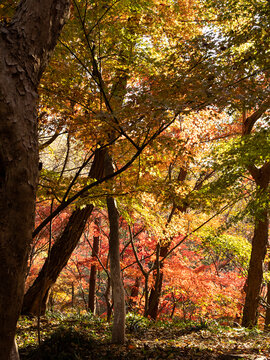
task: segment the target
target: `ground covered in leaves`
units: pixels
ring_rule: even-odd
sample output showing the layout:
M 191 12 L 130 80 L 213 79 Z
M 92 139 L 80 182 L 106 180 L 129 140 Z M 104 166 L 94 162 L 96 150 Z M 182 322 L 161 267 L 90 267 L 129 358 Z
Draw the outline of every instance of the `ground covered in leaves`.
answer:
M 119 346 L 110 343 L 111 325 L 100 319 L 94 317 L 90 314 L 60 314 L 54 313 L 40 319 L 40 336 L 42 340 L 39 347 L 38 342 L 38 328 L 36 319 L 21 318 L 19 325 L 17 339 L 22 360 L 84 360 L 134 359 L 138 360 L 143 359 L 171 359 L 188 360 L 203 359 L 210 360 L 214 359 L 225 360 L 237 359 L 264 360 L 270 359 L 270 334 L 255 329 L 247 330 L 240 327 L 223 327 L 214 322 L 197 324 L 177 322 L 158 322 L 154 323 L 136 315 L 129 315 L 127 321 L 127 341 L 125 345 Z

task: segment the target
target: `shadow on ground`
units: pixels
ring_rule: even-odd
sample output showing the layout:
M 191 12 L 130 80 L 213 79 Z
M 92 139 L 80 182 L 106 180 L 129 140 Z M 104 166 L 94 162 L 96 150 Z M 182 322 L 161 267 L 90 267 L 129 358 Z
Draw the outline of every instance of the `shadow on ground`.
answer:
M 160 342 L 157 338 L 150 341 L 145 341 L 133 338 L 127 341 L 125 345 L 119 346 L 111 344 L 106 340 L 94 339 L 71 328 L 60 328 L 42 343 L 40 347 L 28 346 L 20 350 L 21 360 L 94 360 L 133 359 L 138 360 L 142 359 L 149 360 L 165 359 L 182 360 L 190 360 L 201 359 L 210 360 L 214 359 L 221 360 L 259 359 L 263 360 L 267 357 L 258 357 L 254 355 L 230 354 L 219 353 L 211 350 L 201 349 L 195 346 L 182 347 L 173 345 L 168 341 Z M 182 336 L 182 332 L 177 335 Z

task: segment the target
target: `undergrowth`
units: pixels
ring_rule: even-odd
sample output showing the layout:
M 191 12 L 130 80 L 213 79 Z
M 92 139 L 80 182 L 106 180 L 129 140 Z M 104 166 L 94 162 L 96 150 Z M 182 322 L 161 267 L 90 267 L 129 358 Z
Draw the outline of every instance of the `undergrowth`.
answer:
M 41 345 L 38 344 L 37 320 L 24 317 L 20 319 L 17 334 L 17 340 L 22 360 L 56 360 L 137 359 L 179 359 L 184 360 L 203 359 L 207 360 L 216 359 L 230 359 L 229 354 L 245 354 L 244 359 L 255 359 L 255 355 L 261 356 L 261 360 L 270 358 L 270 335 L 257 329 L 247 330 L 239 326 L 233 327 L 219 325 L 218 321 L 202 322 L 184 322 L 180 320 L 172 321 L 152 321 L 137 314 L 128 314 L 126 320 L 127 340 L 125 345 L 111 345 L 111 324 L 100 318 L 86 312 L 73 311 L 68 313 L 47 313 L 45 317 L 41 318 L 40 325 Z

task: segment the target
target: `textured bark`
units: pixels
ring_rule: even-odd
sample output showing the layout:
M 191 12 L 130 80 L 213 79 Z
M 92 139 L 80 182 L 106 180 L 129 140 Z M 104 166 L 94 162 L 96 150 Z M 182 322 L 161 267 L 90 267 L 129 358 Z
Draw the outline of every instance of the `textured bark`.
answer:
M 120 253 L 119 246 L 120 248 L 119 233 L 119 215 L 114 198 L 109 196 L 107 199 L 107 204 L 110 228 L 109 240 L 110 262 L 110 270 L 112 286 L 113 301 L 114 313 L 114 317 L 112 333 L 112 342 L 118 344 L 123 344 L 125 341 L 125 316 L 126 312 L 125 307 L 125 296 L 123 284 L 121 275 L 120 258 Z M 109 155 L 107 154 L 105 164 L 105 171 L 106 175 L 107 175 L 113 172 L 113 166 L 112 161 Z
M 11 22 L 7 25 L 0 24 L 0 245 L 0 277 L 1 281 L 0 296 L 0 360 L 8 360 L 14 339 L 15 330 L 22 303 L 27 260 L 31 241 L 34 222 L 35 198 L 38 176 L 38 147 L 36 114 L 37 88 L 40 78 L 58 38 L 61 29 L 68 14 L 69 4 L 67 0 L 54 0 L 42 1 L 26 0 L 21 2 Z
M 32 285 L 28 290 L 24 297 L 22 312 L 23 315 L 35 315 L 44 314 L 46 309 L 46 304 L 49 291 L 52 286 L 56 281 L 63 268 L 65 267 L 72 253 L 76 247 L 84 230 L 85 225 L 90 216 L 93 209 L 93 205 L 88 205 L 81 209 L 76 209 L 72 214 L 61 236 L 56 241 L 52 247 L 50 255 L 46 260 L 38 276 Z

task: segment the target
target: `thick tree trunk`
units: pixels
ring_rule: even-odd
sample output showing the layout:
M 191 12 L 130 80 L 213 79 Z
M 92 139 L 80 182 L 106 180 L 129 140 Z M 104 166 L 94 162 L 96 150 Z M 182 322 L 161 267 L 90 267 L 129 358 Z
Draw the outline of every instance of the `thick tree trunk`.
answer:
M 252 327 L 256 325 L 257 321 L 257 313 L 259 302 L 260 291 L 263 278 L 263 266 L 264 260 L 266 253 L 268 241 L 268 229 L 269 223 L 266 211 L 263 215 L 263 220 L 257 220 L 257 223 L 255 225 L 254 236 L 252 242 L 252 249 L 247 280 L 246 296 L 245 303 L 243 311 L 242 326 L 247 327 Z
M 21 2 L 15 15 L 11 22 L 7 25 L 0 24 L 0 220 L 0 276 L 1 280 L 0 297 L 0 360 L 7 360 L 10 354 L 15 332 L 17 320 L 20 313 L 23 298 L 27 259 L 32 239 L 32 233 L 34 222 L 35 198 L 38 176 L 38 154 L 37 125 L 35 111 L 37 99 L 37 88 L 41 75 L 45 68 L 51 52 L 55 46 L 58 37 L 67 15 L 69 2 L 65 0 L 54 0 L 42 1 L 26 0 Z
M 86 223 L 90 216 L 93 209 L 93 205 L 86 205 L 84 208 L 75 210 L 72 214 L 61 236 L 56 241 L 52 247 L 50 255 L 46 260 L 38 276 L 32 285 L 28 290 L 24 297 L 22 312 L 23 315 L 37 315 L 44 314 L 46 309 L 46 303 L 49 291 L 51 287 L 56 281 L 60 273 L 67 263 L 71 255 L 78 243 L 82 234 Z
M 14 78 L 12 78 L 12 68 L 6 64 L 9 58 L 9 52 L 3 44 L 2 38 L 0 37 L 0 90 L 0 219 L 0 276 L 1 280 L 0 297 L 0 359 L 7 359 L 12 345 L 17 320 L 22 302 L 27 259 L 32 238 L 31 234 L 34 222 L 35 196 L 38 173 L 38 150 L 37 145 L 36 122 L 34 115 L 36 100 L 36 92 L 23 94 L 25 96 L 19 96 L 16 87 L 24 86 L 19 79 L 18 64 L 14 68 Z M 30 82 L 26 78 L 25 83 Z
M 110 228 L 109 240 L 110 262 L 110 270 L 112 286 L 113 301 L 114 313 L 114 317 L 112 333 L 112 342 L 118 344 L 123 344 L 125 341 L 125 317 L 126 313 L 125 306 L 125 296 L 123 284 L 121 275 L 120 258 L 120 253 L 119 246 L 120 248 L 119 235 L 119 215 L 114 198 L 110 196 L 107 199 L 107 204 Z M 113 172 L 113 166 L 112 161 L 109 155 L 106 156 L 105 171 L 106 175 L 107 175 Z
M 90 271 L 89 286 L 88 308 L 92 313 L 95 313 L 95 305 L 96 295 L 95 297 L 96 291 L 96 283 L 97 265 L 92 263 Z M 99 235 L 93 237 L 92 260 L 93 259 L 94 261 L 97 257 L 99 249 L 99 242 L 100 240 Z M 98 233 L 99 231 L 99 219 L 96 219 L 95 225 L 97 228 Z

